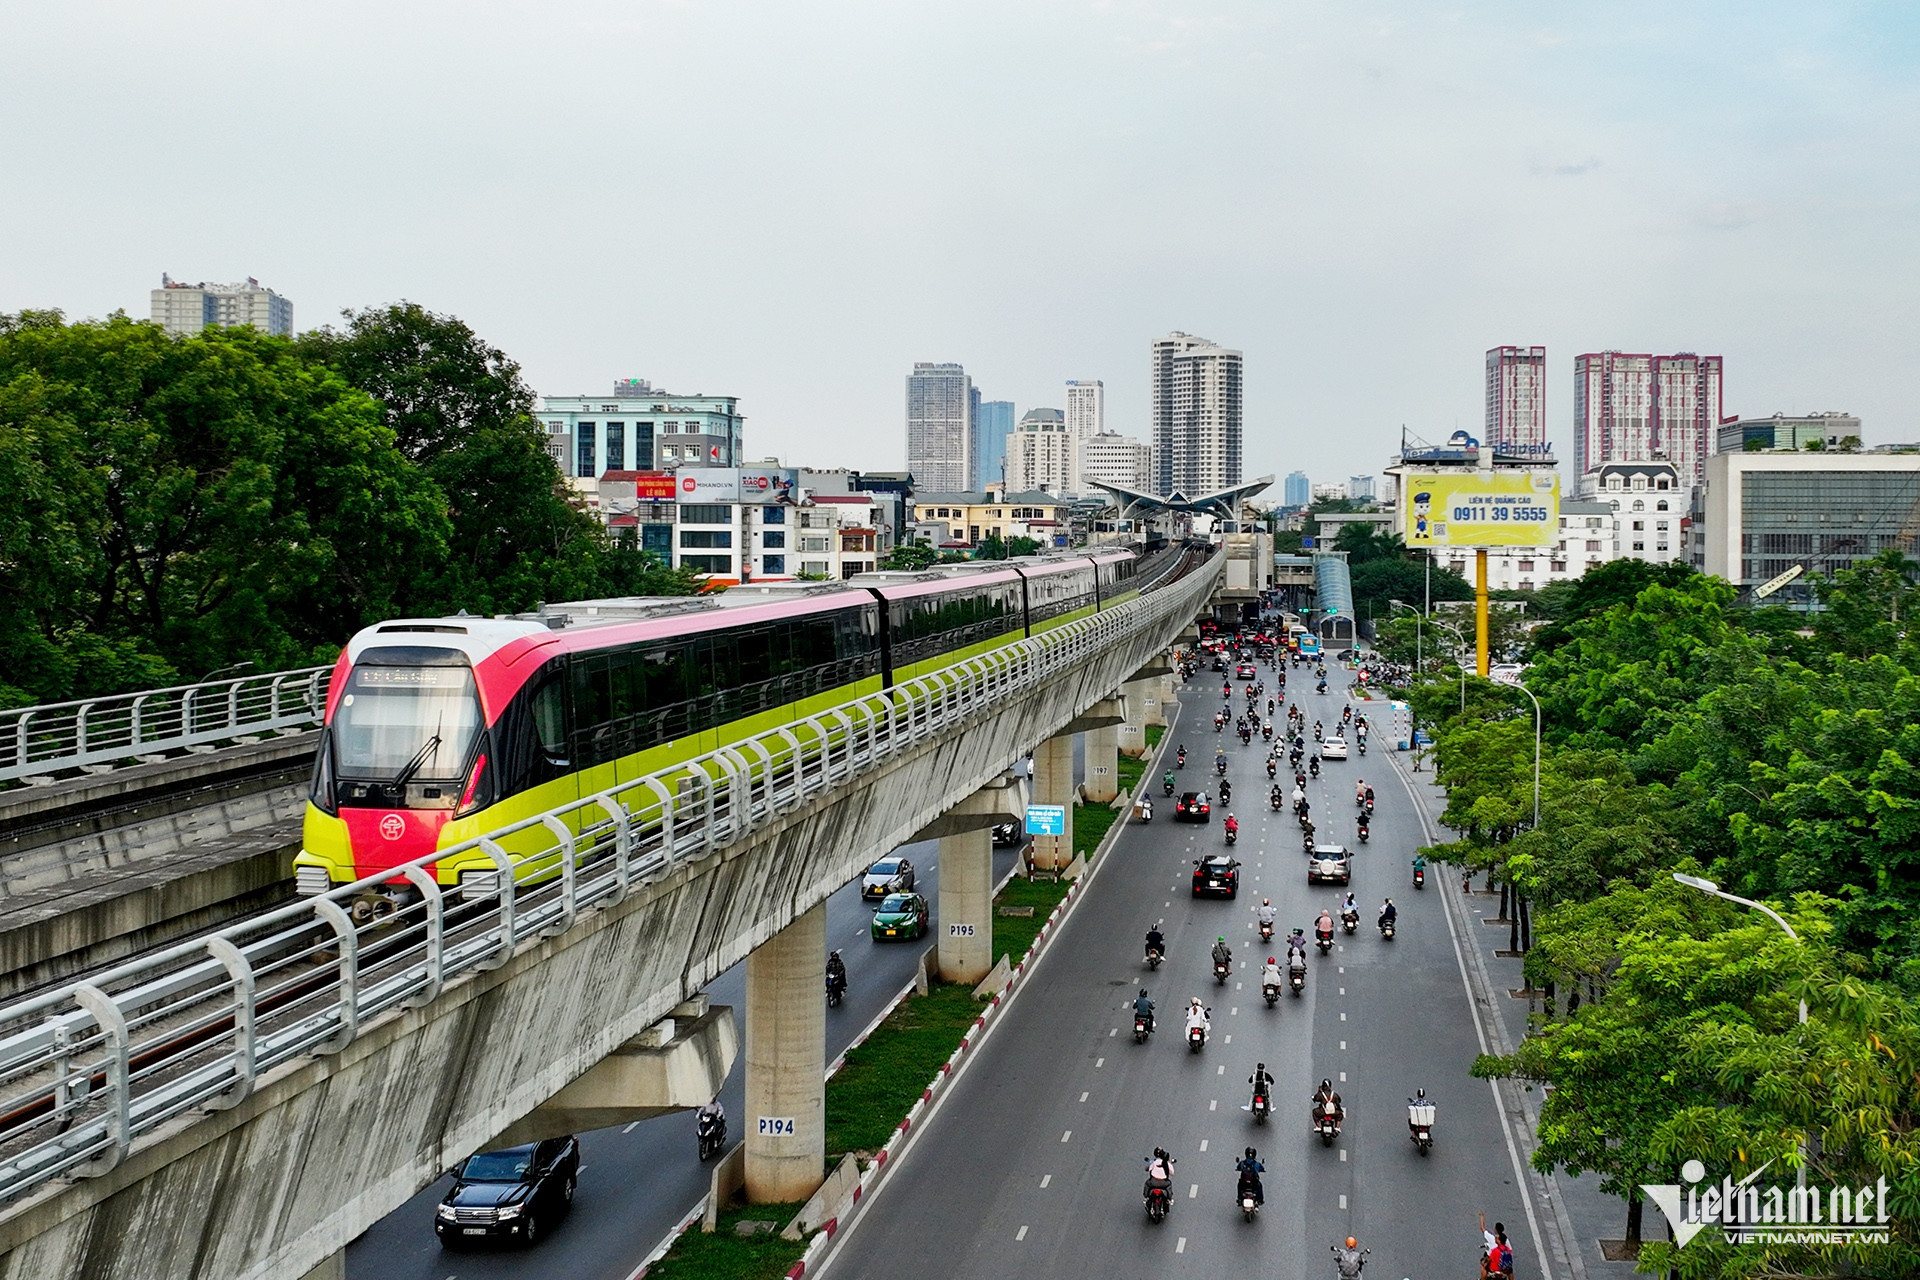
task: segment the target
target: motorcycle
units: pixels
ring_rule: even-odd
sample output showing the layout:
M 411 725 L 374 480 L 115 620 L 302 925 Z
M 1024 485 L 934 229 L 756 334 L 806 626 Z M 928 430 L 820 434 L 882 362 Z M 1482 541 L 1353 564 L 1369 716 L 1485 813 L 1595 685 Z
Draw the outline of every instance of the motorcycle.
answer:
M 1223 756 L 1216 759 L 1216 771 L 1218 775 L 1224 777 L 1227 772 L 1228 764 L 1226 759 Z
M 1237 842 L 1237 828 L 1226 828 L 1224 832 L 1226 845 L 1230 847 L 1234 846 Z
M 1252 1097 L 1250 1108 L 1255 1123 L 1264 1124 L 1270 1116 L 1270 1103 L 1265 1094 L 1256 1092 Z
M 1263 726 L 1263 737 L 1265 741 L 1271 742 L 1273 738 L 1273 728 L 1270 723 Z
M 1326 930 L 1316 930 L 1316 944 L 1323 956 L 1330 953 L 1333 943 L 1333 935 L 1330 929 Z
M 1139 808 L 1141 821 L 1151 823 L 1153 816 L 1153 808 L 1150 798 L 1142 797 Z
M 1278 761 L 1274 757 L 1269 757 L 1266 763 L 1266 773 L 1270 780 L 1274 779 L 1277 775 Z
M 825 986 L 825 991 L 828 1007 L 838 1007 L 842 1001 L 846 986 L 846 979 L 843 973 L 830 972 L 826 975 Z
M 1153 1031 L 1152 1020 L 1148 1017 L 1136 1014 L 1134 1029 L 1134 1037 L 1137 1044 L 1143 1044 L 1147 1042 Z
M 1188 1044 L 1191 1053 L 1200 1053 L 1203 1047 L 1206 1037 L 1205 1029 L 1198 1026 L 1188 1028 Z
M 1338 1246 L 1333 1246 L 1332 1250 L 1336 1256 L 1336 1274 L 1339 1280 L 1359 1280 L 1365 1264 L 1365 1258 L 1370 1254 L 1370 1250 L 1361 1250 L 1356 1254 L 1349 1251 L 1344 1251 Z
M 1219 797 L 1220 803 L 1223 807 L 1231 803 L 1231 797 L 1232 791 L 1231 782 L 1223 779 L 1219 788 Z
M 1259 933 L 1263 945 L 1271 943 L 1275 927 L 1271 921 L 1262 921 L 1259 925 Z
M 1242 726 L 1239 731 L 1239 736 L 1244 746 L 1250 743 L 1252 735 L 1250 728 Z
M 1175 784 L 1171 779 L 1163 780 L 1163 795 L 1170 797 L 1174 794 Z
M 699 1113 L 697 1121 L 697 1135 L 699 1159 L 702 1163 L 720 1153 L 725 1148 L 726 1124 L 724 1114 L 703 1111 Z
M 1239 1192 L 1239 1201 L 1244 1220 L 1249 1223 L 1254 1221 L 1258 1213 L 1259 1203 L 1254 1193 L 1249 1178 L 1243 1177 Z
M 1366 739 L 1363 737 L 1358 740 L 1358 754 L 1364 757 L 1366 754 Z
M 1217 983 L 1223 985 L 1230 973 L 1230 965 L 1228 961 L 1214 960 L 1212 968 L 1213 974 Z
M 1336 1116 L 1329 1112 L 1323 1112 L 1317 1117 L 1315 1129 L 1322 1141 L 1324 1147 L 1331 1147 L 1339 1132 L 1339 1122 Z
M 1145 959 L 1150 969 L 1157 971 L 1164 957 L 1159 947 L 1149 946 L 1145 952 Z
M 1183 749 L 1177 753 L 1177 767 L 1183 769 L 1187 761 L 1187 752 Z
M 1424 1157 L 1429 1154 L 1433 1146 L 1432 1129 L 1435 1117 L 1435 1106 L 1431 1103 L 1409 1099 L 1409 1119 L 1410 1139 L 1415 1143 L 1420 1155 Z
M 1150 1221 L 1156 1223 L 1164 1221 L 1170 1209 L 1170 1181 L 1155 1179 L 1149 1181 L 1145 1192 L 1144 1201 L 1147 1215 Z
M 1262 992 L 1266 1005 L 1270 1008 L 1274 1007 L 1277 1002 L 1279 994 L 1279 988 L 1277 984 L 1269 982 L 1263 985 Z
M 1345 933 L 1352 935 L 1357 931 L 1358 913 L 1356 909 L 1343 909 L 1341 916 L 1342 927 Z
M 1395 919 L 1388 917 L 1382 917 L 1379 922 L 1379 928 L 1384 940 L 1390 940 L 1394 937 L 1395 929 Z
M 1303 993 L 1306 977 L 1306 970 L 1304 960 L 1289 966 L 1289 983 L 1293 996 L 1298 997 Z
M 1426 874 L 1424 867 L 1415 867 L 1413 873 L 1413 887 L 1417 890 L 1422 890 L 1425 884 Z
M 1372 797 L 1365 798 L 1363 807 L 1367 816 L 1371 817 L 1374 812 L 1374 801 Z
M 1313 778 L 1317 779 L 1320 773 L 1320 763 L 1316 756 L 1310 763 L 1310 774 Z
M 1282 808 L 1283 802 L 1283 797 L 1277 788 L 1270 792 L 1269 800 L 1271 809 L 1277 812 Z

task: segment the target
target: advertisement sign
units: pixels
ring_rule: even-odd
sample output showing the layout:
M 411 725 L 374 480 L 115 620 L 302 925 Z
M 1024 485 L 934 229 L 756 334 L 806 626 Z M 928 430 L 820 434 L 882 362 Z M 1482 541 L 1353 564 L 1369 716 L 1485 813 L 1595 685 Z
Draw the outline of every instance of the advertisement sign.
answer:
M 748 468 L 684 467 L 677 472 L 677 498 L 684 503 L 774 502 L 789 494 L 797 481 L 797 470 L 784 468 Z
M 1042 836 L 1064 836 L 1066 829 L 1066 811 L 1064 806 L 1028 805 L 1025 811 L 1024 828 L 1029 835 Z
M 1492 472 L 1406 473 L 1401 507 L 1407 547 L 1538 547 L 1551 545 L 1558 539 L 1559 479 L 1557 471 L 1506 470 Z
M 675 499 L 677 492 L 674 474 L 664 471 L 643 471 L 635 474 L 636 499 L 644 501 L 670 501 Z

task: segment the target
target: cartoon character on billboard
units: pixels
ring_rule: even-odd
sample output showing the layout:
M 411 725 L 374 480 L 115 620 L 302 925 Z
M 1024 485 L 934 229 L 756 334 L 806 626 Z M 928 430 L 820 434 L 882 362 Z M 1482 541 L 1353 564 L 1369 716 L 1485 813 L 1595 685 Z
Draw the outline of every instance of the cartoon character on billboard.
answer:
M 1432 496 L 1430 492 L 1422 491 L 1413 495 L 1412 504 L 1413 524 L 1411 541 L 1429 541 L 1435 536 L 1430 518 Z

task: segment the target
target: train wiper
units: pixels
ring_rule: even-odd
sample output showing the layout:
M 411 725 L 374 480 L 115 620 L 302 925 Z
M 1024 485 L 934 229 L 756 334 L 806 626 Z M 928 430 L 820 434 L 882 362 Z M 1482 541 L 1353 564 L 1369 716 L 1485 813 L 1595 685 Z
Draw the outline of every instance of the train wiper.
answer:
M 402 788 L 420 769 L 442 743 L 441 736 L 436 732 L 427 741 L 420 750 L 402 770 L 387 784 L 396 788 Z

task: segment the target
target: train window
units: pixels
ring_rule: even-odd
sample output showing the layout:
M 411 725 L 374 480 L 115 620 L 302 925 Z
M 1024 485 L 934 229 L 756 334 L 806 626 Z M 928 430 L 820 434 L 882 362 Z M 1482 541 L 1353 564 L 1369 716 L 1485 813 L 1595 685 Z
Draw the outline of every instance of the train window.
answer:
M 603 654 L 590 657 L 576 658 L 572 664 L 575 724 L 582 729 L 603 725 L 612 718 L 609 684 L 609 658 Z
M 566 764 L 565 717 L 565 686 L 558 675 L 548 679 L 535 693 L 531 701 L 532 717 L 536 734 L 542 750 L 551 764 Z
M 784 670 L 787 665 L 787 625 L 776 625 L 734 632 L 737 663 L 732 669 L 730 682 L 736 684 L 754 684 L 770 679 L 776 670 Z
M 640 695 L 643 688 L 635 678 L 634 665 L 639 656 L 631 651 L 618 651 L 609 655 L 609 678 L 612 713 L 616 719 L 623 719 L 635 714 L 644 708 L 644 700 Z

